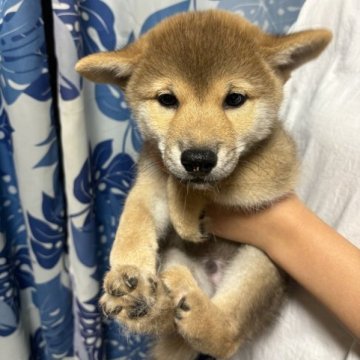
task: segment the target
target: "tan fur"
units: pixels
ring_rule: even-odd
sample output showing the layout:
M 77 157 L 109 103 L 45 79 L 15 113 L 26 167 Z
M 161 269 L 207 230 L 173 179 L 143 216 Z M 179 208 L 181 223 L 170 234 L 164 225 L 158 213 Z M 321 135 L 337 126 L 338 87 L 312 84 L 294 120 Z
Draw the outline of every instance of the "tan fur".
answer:
M 144 140 L 144 147 L 140 157 L 136 182 L 127 199 L 110 258 L 111 269 L 106 276 L 101 303 L 106 313 L 115 317 L 131 331 L 159 335 L 159 340 L 153 352 L 154 360 L 176 359 L 193 360 L 200 351 L 224 360 L 230 358 L 244 342 L 249 340 L 273 318 L 284 294 L 284 278 L 263 252 L 249 246 L 238 246 L 221 239 L 211 239 L 200 229 L 207 224 L 203 216 L 204 208 L 212 204 L 254 211 L 268 205 L 292 191 L 297 175 L 296 151 L 293 142 L 283 129 L 277 117 L 282 98 L 282 86 L 295 68 L 319 55 L 332 37 L 327 30 L 311 30 L 284 36 L 268 35 L 239 16 L 219 11 L 180 14 L 165 20 L 133 44 L 122 50 L 91 55 L 79 61 L 76 68 L 79 72 L 93 81 L 108 82 L 121 86 L 134 113 Z M 211 150 L 217 157 L 216 166 L 198 183 L 194 183 L 193 176 L 180 161 L 183 151 L 194 148 Z M 233 92 L 246 95 L 247 101 L 240 107 L 230 108 L 224 106 L 224 97 Z M 157 99 L 161 94 L 175 94 L 179 105 L 172 108 L 162 106 Z

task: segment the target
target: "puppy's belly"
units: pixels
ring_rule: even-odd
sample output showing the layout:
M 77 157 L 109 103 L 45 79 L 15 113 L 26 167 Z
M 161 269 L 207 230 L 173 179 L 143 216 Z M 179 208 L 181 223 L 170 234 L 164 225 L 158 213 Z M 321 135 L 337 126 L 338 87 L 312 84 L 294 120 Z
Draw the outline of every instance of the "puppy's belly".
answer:
M 211 284 L 214 289 L 215 290 L 221 282 L 224 274 L 224 270 L 226 266 L 226 264 L 223 260 L 219 259 L 209 258 L 210 259 L 203 260 L 202 266 L 206 275 L 208 280 Z M 200 286 L 201 288 L 201 283 Z
M 167 243 L 163 249 L 161 255 L 162 263 L 161 268 L 165 268 L 174 265 L 182 265 L 188 267 L 192 273 L 198 284 L 209 297 L 213 296 L 216 290 L 222 281 L 228 265 L 242 246 L 222 239 L 216 238 L 211 239 L 203 243 L 192 243 L 182 240 L 176 235 L 172 234 L 168 239 Z

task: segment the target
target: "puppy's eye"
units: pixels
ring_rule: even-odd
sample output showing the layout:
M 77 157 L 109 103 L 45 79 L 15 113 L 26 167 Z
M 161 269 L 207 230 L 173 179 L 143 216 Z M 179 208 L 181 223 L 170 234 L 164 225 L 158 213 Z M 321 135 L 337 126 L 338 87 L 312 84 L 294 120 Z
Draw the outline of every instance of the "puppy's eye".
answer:
M 235 93 L 230 93 L 225 97 L 224 104 L 225 107 L 230 108 L 239 107 L 243 105 L 247 99 L 246 95 L 243 95 L 239 93 L 237 93 L 233 92 Z
M 171 108 L 175 108 L 177 107 L 179 103 L 178 100 L 175 95 L 168 93 L 164 94 L 162 94 L 157 97 L 157 99 L 160 104 L 161 105 L 165 107 Z

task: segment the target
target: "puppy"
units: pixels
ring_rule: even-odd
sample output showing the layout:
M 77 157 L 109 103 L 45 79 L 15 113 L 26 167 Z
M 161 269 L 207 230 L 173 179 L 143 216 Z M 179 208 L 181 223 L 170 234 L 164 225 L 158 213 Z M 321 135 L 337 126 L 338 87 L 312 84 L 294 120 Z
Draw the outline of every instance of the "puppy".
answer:
M 135 42 L 121 50 L 90 55 L 79 61 L 75 69 L 91 81 L 111 83 L 121 87 L 134 114 L 144 142 L 138 165 L 136 181 L 127 199 L 110 256 L 110 269 L 105 278 L 101 304 L 106 313 L 116 318 L 132 332 L 154 334 L 159 338 L 152 355 L 157 360 L 193 360 L 201 352 L 222 359 L 228 359 L 272 319 L 284 295 L 284 277 L 264 253 L 250 246 L 238 246 L 221 239 L 208 238 L 204 221 L 204 208 L 213 205 L 253 211 L 267 206 L 290 193 L 295 185 L 298 168 L 294 143 L 279 123 L 278 114 L 282 98 L 282 89 L 292 70 L 319 55 L 331 40 L 331 34 L 326 30 L 310 30 L 283 36 L 269 35 L 237 15 L 220 11 L 182 13 L 165 20 Z

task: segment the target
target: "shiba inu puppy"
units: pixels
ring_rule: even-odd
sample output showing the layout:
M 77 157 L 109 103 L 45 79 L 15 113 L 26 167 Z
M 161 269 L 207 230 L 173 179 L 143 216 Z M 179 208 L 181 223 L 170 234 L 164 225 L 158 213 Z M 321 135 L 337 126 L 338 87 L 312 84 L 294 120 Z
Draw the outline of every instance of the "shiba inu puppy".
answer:
M 318 56 L 330 41 L 332 35 L 326 30 L 310 30 L 283 36 L 269 35 L 237 15 L 220 11 L 181 13 L 162 22 L 131 45 L 117 51 L 94 54 L 80 60 L 75 69 L 90 80 L 115 84 L 121 87 L 133 112 L 144 140 L 136 181 L 127 199 L 110 257 L 110 270 L 106 275 L 101 303 L 105 312 L 117 319 L 131 331 L 157 335 L 158 341 L 152 355 L 157 360 L 193 360 L 201 352 L 222 359 L 229 359 L 244 342 L 250 339 L 272 319 L 283 298 L 285 285 L 282 274 L 262 252 L 250 246 L 241 246 L 207 236 L 204 209 L 213 205 L 253 211 L 269 205 L 292 191 L 297 175 L 296 151 L 292 140 L 283 129 L 278 118 L 283 86 L 293 69 Z

